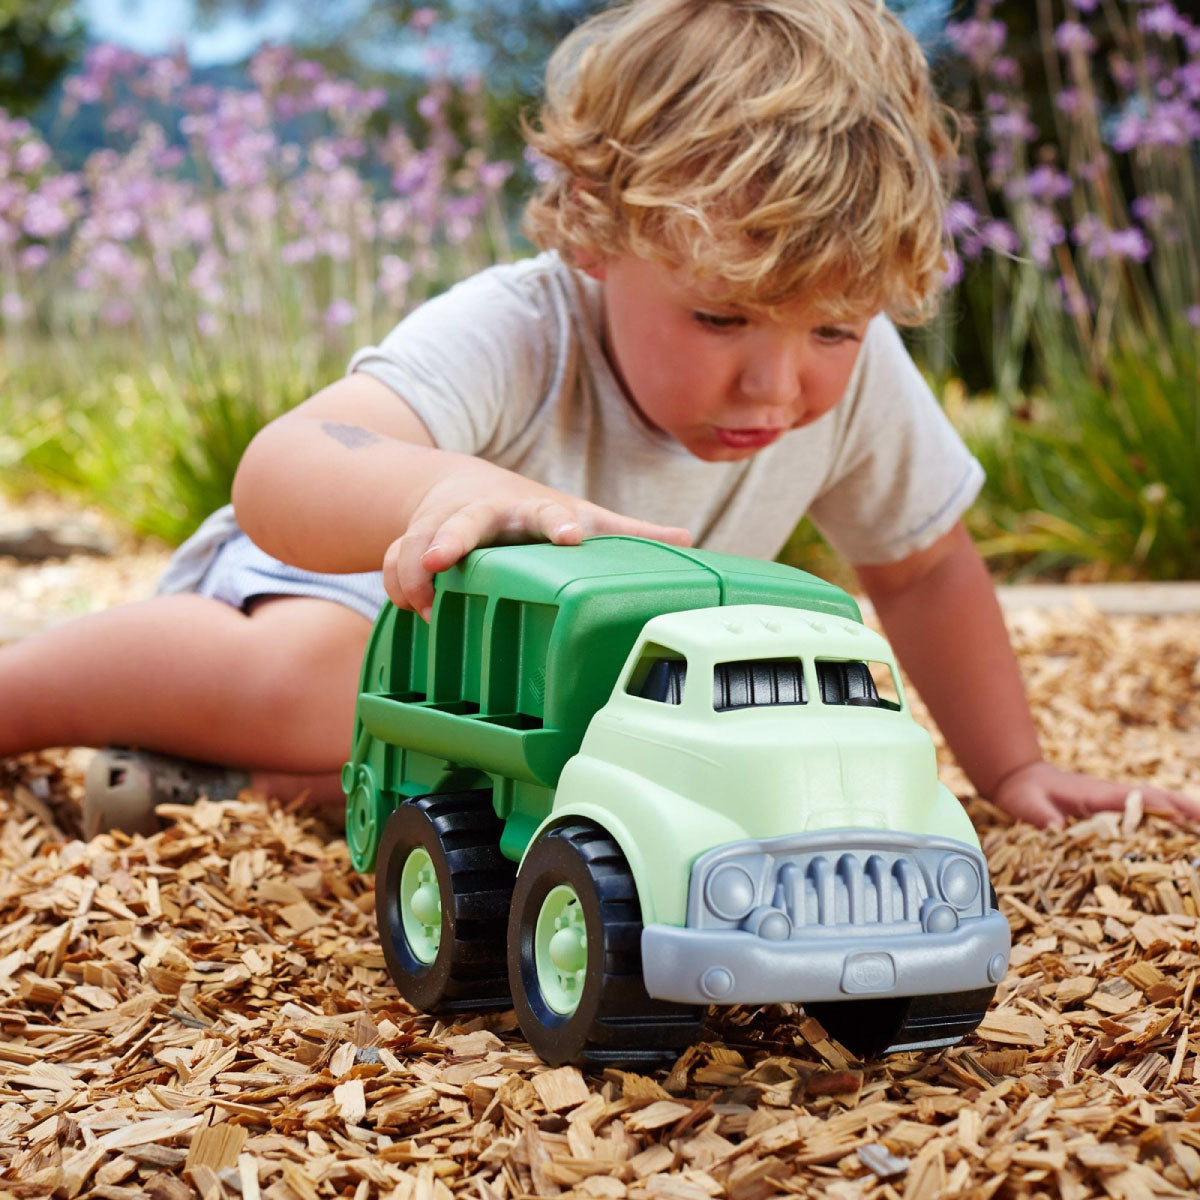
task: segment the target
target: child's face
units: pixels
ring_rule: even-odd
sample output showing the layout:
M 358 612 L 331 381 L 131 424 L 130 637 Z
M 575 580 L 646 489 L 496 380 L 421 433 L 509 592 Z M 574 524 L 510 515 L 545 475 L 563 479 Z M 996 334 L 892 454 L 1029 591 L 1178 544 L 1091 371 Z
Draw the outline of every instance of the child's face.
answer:
M 650 424 L 672 436 L 694 455 L 706 461 L 733 461 L 750 457 L 789 430 L 809 423 L 830 410 L 845 392 L 868 322 L 831 322 L 802 302 L 776 309 L 776 319 L 715 304 L 704 289 L 669 267 L 630 255 L 620 255 L 588 270 L 604 283 L 606 351 L 631 400 Z

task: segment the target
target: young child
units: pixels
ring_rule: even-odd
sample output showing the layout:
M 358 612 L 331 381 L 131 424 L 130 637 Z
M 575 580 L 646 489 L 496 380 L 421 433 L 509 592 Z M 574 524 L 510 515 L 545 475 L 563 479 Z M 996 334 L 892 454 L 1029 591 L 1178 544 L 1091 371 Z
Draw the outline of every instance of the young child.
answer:
M 222 796 L 249 782 L 276 795 L 341 805 L 337 771 L 347 754 L 361 656 L 372 619 L 386 598 L 428 614 L 434 575 L 480 544 L 534 538 L 571 545 L 592 534 L 626 533 L 761 557 L 774 556 L 805 511 L 854 565 L 893 645 L 976 789 L 1015 816 L 1043 825 L 1123 803 L 1129 788 L 1061 771 L 1043 761 L 992 586 L 959 518 L 980 488 L 982 471 L 950 427 L 905 351 L 891 321 L 914 322 L 931 309 L 942 269 L 943 173 L 954 153 L 916 42 L 873 0 L 638 0 L 588 20 L 554 54 L 536 147 L 556 168 L 527 212 L 540 257 L 483 272 L 414 312 L 378 345 L 356 353 L 348 374 L 264 429 L 248 448 L 234 483 L 233 507 L 214 515 L 178 553 L 156 598 L 89 617 L 0 650 L 0 756 L 61 744 L 136 746 L 173 757 L 106 752 L 88 776 L 87 824 L 147 828 L 155 800 L 203 791 Z M 1174 793 L 1144 789 L 1151 805 L 1195 818 L 1200 805 Z

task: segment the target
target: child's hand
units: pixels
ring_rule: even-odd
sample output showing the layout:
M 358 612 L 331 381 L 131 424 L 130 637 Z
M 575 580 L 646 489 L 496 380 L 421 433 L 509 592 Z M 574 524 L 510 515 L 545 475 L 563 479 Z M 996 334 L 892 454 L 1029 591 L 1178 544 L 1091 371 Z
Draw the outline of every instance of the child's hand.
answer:
M 1123 810 L 1128 796 L 1135 787 L 1062 770 L 1039 760 L 1005 777 L 994 789 L 991 799 L 1009 815 L 1041 827 L 1062 828 L 1067 817 L 1085 817 L 1102 810 Z M 1200 801 L 1178 792 L 1150 787 L 1138 787 L 1146 811 L 1188 820 L 1200 820 Z
M 561 545 L 575 545 L 591 534 L 619 534 L 649 538 L 684 546 L 692 544 L 688 530 L 633 519 L 543 486 L 491 464 L 479 462 L 442 479 L 431 487 L 414 511 L 405 534 L 388 548 L 383 562 L 383 580 L 388 595 L 397 606 L 415 611 L 428 621 L 433 599 L 432 575 L 451 566 L 475 548 L 491 544 L 546 540 Z

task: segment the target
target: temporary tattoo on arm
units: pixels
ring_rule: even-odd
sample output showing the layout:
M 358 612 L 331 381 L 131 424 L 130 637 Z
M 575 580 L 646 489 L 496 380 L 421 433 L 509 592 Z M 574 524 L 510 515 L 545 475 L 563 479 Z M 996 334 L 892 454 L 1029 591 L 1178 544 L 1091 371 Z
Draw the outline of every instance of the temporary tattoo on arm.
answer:
M 383 436 L 361 426 L 345 423 L 326 421 L 321 424 L 322 430 L 330 437 L 346 447 L 352 449 L 358 449 L 384 441 Z

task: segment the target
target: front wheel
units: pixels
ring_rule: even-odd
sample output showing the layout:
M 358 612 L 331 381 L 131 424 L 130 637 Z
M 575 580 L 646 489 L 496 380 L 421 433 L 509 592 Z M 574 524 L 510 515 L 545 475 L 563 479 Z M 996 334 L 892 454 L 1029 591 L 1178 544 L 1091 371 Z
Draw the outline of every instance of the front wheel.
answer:
M 576 1062 L 645 1064 L 670 1059 L 698 1037 L 705 1010 L 652 999 L 644 988 L 641 957 L 642 914 L 632 873 L 618 844 L 600 827 L 581 821 L 548 829 L 531 847 L 516 878 L 508 935 L 510 988 L 520 1027 L 533 1050 L 550 1065 Z
M 953 1044 L 967 1037 L 981 1022 L 995 994 L 996 986 L 976 990 L 917 997 L 884 997 L 847 1001 L 818 1002 L 804 1005 L 805 1012 L 819 1021 L 826 1031 L 860 1059 L 869 1059 L 904 1049 L 936 1048 Z
M 493 812 L 490 790 L 423 796 L 400 805 L 387 818 L 380 840 L 375 885 L 377 922 L 386 964 L 403 998 L 422 1011 L 483 1009 L 509 1006 L 504 940 L 516 866 L 499 852 L 499 839 L 504 825 Z

